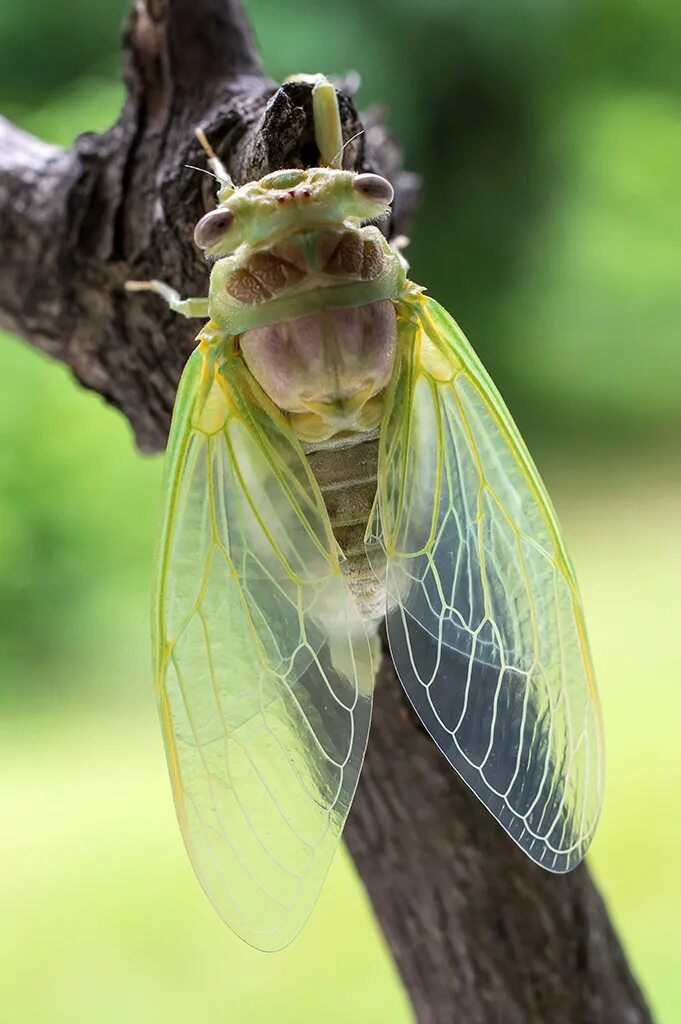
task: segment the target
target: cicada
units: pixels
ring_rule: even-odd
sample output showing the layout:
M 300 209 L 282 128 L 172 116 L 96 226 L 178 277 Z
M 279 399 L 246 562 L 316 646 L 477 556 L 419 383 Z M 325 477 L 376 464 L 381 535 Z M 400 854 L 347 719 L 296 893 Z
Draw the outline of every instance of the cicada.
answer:
M 179 314 L 208 317 L 180 381 L 167 449 L 152 614 L 156 690 L 177 816 L 195 872 L 218 913 L 237 934 L 257 948 L 273 951 L 288 945 L 307 920 L 332 861 L 356 788 L 367 744 L 382 619 L 397 675 L 420 720 L 448 761 L 530 859 L 553 872 L 567 872 L 584 857 L 602 804 L 603 761 L 600 716 L 577 583 L 549 497 L 517 428 L 493 383 L 451 315 L 408 278 L 406 261 L 373 222 L 388 213 L 394 190 L 380 175 L 343 170 L 341 125 L 335 88 L 319 75 L 311 80 L 319 166 L 281 170 L 237 188 L 204 137 L 210 170 L 219 180 L 218 205 L 196 224 L 195 243 L 213 259 L 208 298 L 183 299 L 163 282 L 130 282 L 130 288 L 156 290 Z

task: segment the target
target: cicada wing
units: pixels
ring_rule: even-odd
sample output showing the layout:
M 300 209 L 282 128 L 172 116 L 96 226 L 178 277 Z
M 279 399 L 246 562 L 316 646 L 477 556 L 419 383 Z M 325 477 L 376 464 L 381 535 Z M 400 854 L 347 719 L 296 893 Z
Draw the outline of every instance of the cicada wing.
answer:
M 371 644 L 343 578 L 337 549 L 322 499 L 303 453 L 280 414 L 271 406 L 238 359 L 216 375 L 205 402 L 198 398 L 206 371 L 197 352 L 185 371 L 169 445 L 165 518 L 160 541 L 154 612 L 158 699 L 177 812 L 187 849 L 202 885 L 221 917 L 247 942 L 266 951 L 282 948 L 297 934 L 311 912 L 340 837 L 358 779 L 368 736 L 374 671 Z
M 389 396 L 380 445 L 378 502 L 388 597 L 387 632 L 397 673 L 420 718 L 443 753 L 516 842 L 534 861 L 555 872 L 568 871 L 583 858 L 594 831 L 603 795 L 603 751 L 600 716 L 578 589 L 550 500 L 508 410 L 462 333 L 446 311 L 431 299 L 421 296 L 409 302 L 403 322 L 413 334 L 401 348 L 403 363 Z

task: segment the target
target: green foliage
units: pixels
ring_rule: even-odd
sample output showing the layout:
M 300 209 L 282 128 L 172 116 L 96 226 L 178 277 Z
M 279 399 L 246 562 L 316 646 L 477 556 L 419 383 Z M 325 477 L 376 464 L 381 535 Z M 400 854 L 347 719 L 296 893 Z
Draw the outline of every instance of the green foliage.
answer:
M 44 103 L 45 99 L 68 83 L 100 66 L 106 68 L 113 77 L 119 63 L 117 47 L 123 17 L 129 6 L 126 0 L 105 0 L 94 7 L 90 0 L 61 0 L 57 4 L 41 0 L 22 0 L 21 4 L 4 0 L 0 5 L 0 36 L 2 51 L 0 66 L 0 102 L 22 108 Z
M 547 394 L 558 404 L 560 414 L 602 425 L 611 441 L 618 430 L 655 429 L 678 435 L 681 425 L 681 259 L 681 205 L 678 199 L 678 169 L 681 165 L 681 112 L 677 101 L 663 92 L 608 90 L 575 97 L 550 141 L 563 181 L 560 200 L 537 226 L 519 264 L 520 280 L 506 304 L 509 326 L 508 369 L 536 404 Z
M 114 694 L 132 683 L 123 670 L 131 650 L 130 628 L 135 643 L 145 643 L 146 608 L 160 460 L 144 460 L 135 454 L 128 427 L 97 398 L 76 388 L 68 372 L 5 336 L 0 336 L 0 377 L 5 383 L 0 411 L 0 436 L 10 440 L 0 447 L 0 655 L 0 706 L 9 700 L 58 702 L 75 690 L 107 685 L 119 670 L 124 678 L 115 681 Z M 129 615 L 133 605 L 138 618 Z
M 498 0 L 346 1 L 343 5 L 254 0 L 249 5 L 269 71 L 279 79 L 295 70 L 363 73 L 360 103 L 387 102 L 392 126 L 407 148 L 407 166 L 424 174 L 424 200 L 409 253 L 413 275 L 455 314 L 474 342 L 533 443 L 540 438 L 582 584 L 604 704 L 609 770 L 605 812 L 593 853 L 598 874 L 661 1022 L 672 1024 L 681 997 L 674 956 L 679 947 L 679 832 L 675 813 L 681 766 L 676 735 L 681 667 L 674 640 L 678 607 L 679 465 L 663 455 L 681 437 L 681 213 L 677 182 L 681 156 L 680 6 L 676 0 Z M 147 648 L 147 596 L 160 461 L 140 458 L 123 420 L 51 362 L 3 336 L 0 340 L 0 703 L 7 724 L 0 742 L 0 794 L 10 839 L 0 892 L 9 947 L 0 951 L 0 975 L 14 980 L 9 1017 L 30 1022 L 217 1019 L 235 1021 L 408 1020 L 407 1012 L 346 864 L 303 939 L 279 960 L 240 950 L 209 910 L 182 859 L 154 716 Z M 119 27 L 127 1 L 0 1 L 0 105 L 29 129 L 65 145 L 81 130 L 102 130 L 116 118 L 124 94 L 117 76 Z

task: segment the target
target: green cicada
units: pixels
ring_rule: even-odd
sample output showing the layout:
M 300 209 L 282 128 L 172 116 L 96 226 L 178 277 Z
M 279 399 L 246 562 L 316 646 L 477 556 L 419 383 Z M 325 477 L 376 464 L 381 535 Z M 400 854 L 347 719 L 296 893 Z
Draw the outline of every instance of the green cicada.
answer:
M 371 222 L 387 213 L 394 192 L 383 177 L 340 169 L 341 130 L 335 89 L 317 75 L 312 95 L 320 166 L 279 171 L 237 188 L 205 140 L 209 165 L 220 182 L 218 206 L 198 221 L 195 243 L 214 259 L 208 299 L 182 299 L 162 282 L 130 283 L 159 292 L 180 314 L 209 317 L 181 379 L 167 450 L 153 607 L 153 638 L 157 694 L 177 814 L 194 870 L 219 915 L 247 942 L 266 951 L 282 948 L 296 936 L 311 912 L 335 851 L 356 789 L 369 731 L 374 678 L 380 653 L 376 630 L 384 617 L 396 672 L 422 722 L 446 758 L 530 859 L 553 872 L 570 871 L 583 857 L 594 832 L 602 796 L 603 754 L 600 717 L 578 588 L 550 500 L 509 412 L 468 342 L 447 312 L 406 277 L 406 262 Z

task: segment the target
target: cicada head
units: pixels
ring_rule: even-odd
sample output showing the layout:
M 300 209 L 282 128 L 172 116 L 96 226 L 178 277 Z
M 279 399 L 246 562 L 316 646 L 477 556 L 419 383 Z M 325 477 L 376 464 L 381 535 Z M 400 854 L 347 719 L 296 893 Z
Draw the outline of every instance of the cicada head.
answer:
M 253 249 L 279 242 L 299 233 L 313 231 L 318 228 L 353 227 L 388 213 L 394 190 L 386 179 L 376 174 L 351 172 L 328 167 L 274 171 L 256 182 L 252 182 L 235 189 L 222 189 L 219 205 L 200 219 L 194 233 L 195 243 L 211 256 L 219 257 L 234 253 L 241 245 Z

